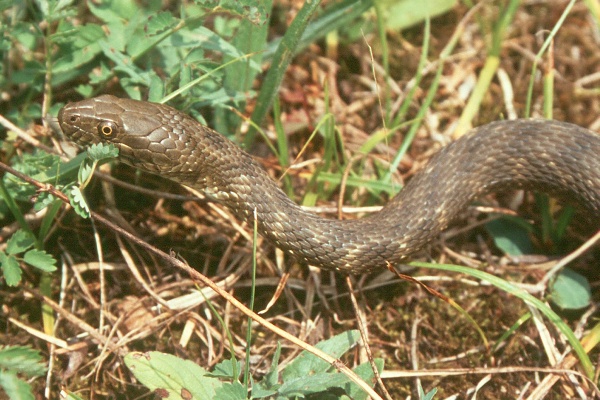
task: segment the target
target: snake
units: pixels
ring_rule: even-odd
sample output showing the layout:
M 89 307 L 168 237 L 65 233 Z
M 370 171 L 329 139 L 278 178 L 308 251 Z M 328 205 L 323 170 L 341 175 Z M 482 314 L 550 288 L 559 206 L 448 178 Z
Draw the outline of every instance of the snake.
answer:
M 488 193 L 520 188 L 544 192 L 580 205 L 595 226 L 600 215 L 600 136 L 592 131 L 570 123 L 540 119 L 522 119 L 498 121 L 480 126 L 441 148 L 381 210 L 361 218 L 343 220 L 326 218 L 305 210 L 288 197 L 255 159 L 230 140 L 186 114 L 167 105 L 103 95 L 94 98 L 68 103 L 58 113 L 58 123 L 67 138 L 82 146 L 111 142 L 119 151 L 119 160 L 143 171 L 161 176 L 202 192 L 212 201 L 223 204 L 239 219 L 252 223 L 256 220 L 259 233 L 275 245 L 300 261 L 323 269 L 358 274 L 408 261 L 456 220 L 470 203 Z

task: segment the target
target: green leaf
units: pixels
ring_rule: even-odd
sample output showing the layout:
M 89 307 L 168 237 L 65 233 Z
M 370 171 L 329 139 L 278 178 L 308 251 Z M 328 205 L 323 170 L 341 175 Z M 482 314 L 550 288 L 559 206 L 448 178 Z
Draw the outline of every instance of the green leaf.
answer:
M 437 392 L 437 388 L 432 389 L 432 390 L 427 393 L 425 393 L 421 385 L 421 383 L 420 381 L 418 387 L 419 399 L 426 400 L 433 400 L 434 397 Z
M 420 24 L 427 18 L 432 18 L 448 11 L 454 7 L 458 2 L 457 0 L 423 0 L 419 1 L 409 0 L 380 0 L 380 6 L 384 11 L 386 28 L 392 30 L 401 30 L 414 25 Z
M 152 391 L 156 391 L 161 398 L 181 398 L 182 393 L 190 394 L 185 398 L 204 399 L 214 399 L 217 390 L 224 384 L 217 379 L 206 376 L 207 371 L 189 360 L 184 360 L 169 354 L 157 352 L 133 352 L 126 355 L 124 359 L 126 365 L 140 382 Z
M 345 391 L 352 400 L 367 400 L 369 397 L 365 390 L 346 377 L 346 382 L 342 385 Z M 368 362 L 366 362 L 357 366 L 353 370 L 361 379 L 373 387 L 375 382 L 373 370 L 371 366 Z M 380 373 L 383 371 L 384 364 L 384 360 L 380 358 L 375 358 L 374 362 L 377 369 Z
M 58 58 L 52 65 L 52 71 L 53 75 L 70 74 L 95 58 L 101 52 L 101 48 L 98 43 L 102 39 L 106 36 L 101 26 L 96 24 L 88 23 L 84 25 L 75 27 L 68 23 L 61 23 L 59 26 L 59 31 L 52 37 L 55 42 L 61 46 Z M 54 78 L 52 83 L 59 83 Z
M 583 276 L 568 268 L 564 268 L 559 274 L 551 285 L 550 290 L 550 296 L 552 301 L 559 307 L 564 310 L 576 310 L 588 307 L 591 303 L 591 289 L 588 280 Z
M 276 350 L 273 356 L 272 362 L 268 372 L 260 382 L 256 382 L 252 385 L 252 389 L 251 398 L 263 398 L 273 396 L 277 393 L 277 391 L 281 386 L 278 382 L 278 377 L 279 373 L 278 369 L 281 352 L 281 344 L 278 340 Z
M 71 205 L 76 213 L 83 218 L 90 218 L 90 210 L 84 197 L 79 187 L 72 187 L 67 193 L 67 197 L 68 197 Z
M 88 149 L 88 153 L 89 157 L 96 161 L 102 161 L 106 159 L 115 158 L 119 155 L 119 150 L 112 144 L 108 144 L 99 143 L 91 145 Z
M 329 363 L 312 354 L 307 351 L 303 351 L 300 355 L 293 360 L 282 372 L 283 381 L 286 382 L 291 379 L 303 378 L 309 376 L 313 376 L 318 373 L 324 372 L 333 368 Z M 318 343 L 316 347 L 333 357 L 337 358 L 346 352 L 356 344 L 360 337 L 358 330 L 350 330 L 337 335 L 327 340 Z
M 223 383 L 222 386 L 215 391 L 215 399 L 224 400 L 238 400 L 247 398 L 247 394 L 246 390 L 240 382 L 236 381 L 232 383 Z
M 359 400 L 366 400 L 368 396 L 357 384 L 353 382 L 345 374 L 338 372 L 330 372 L 326 373 L 319 373 L 290 379 L 284 378 L 284 382 L 278 390 L 278 395 L 292 398 L 297 396 L 301 397 L 313 394 L 321 393 L 335 388 L 339 388 L 352 399 Z M 355 368 L 354 372 L 367 382 L 374 382 L 374 375 L 371 367 L 369 363 L 363 363 Z M 383 359 L 376 359 L 375 364 L 380 372 L 383 368 Z
M 32 247 L 35 243 L 35 239 L 31 233 L 20 229 L 15 232 L 7 242 L 6 252 L 10 255 L 21 253 Z
M 78 172 L 78 176 L 77 180 L 80 185 L 84 183 L 87 183 L 93 173 L 94 169 L 95 162 L 89 159 L 85 159 L 80 165 L 79 171 Z
M 147 27 L 147 34 L 151 35 L 155 35 L 161 33 L 170 29 L 176 25 L 180 20 L 176 18 L 169 12 L 161 12 L 157 14 L 149 17 Z
M 6 347 L 0 350 L 0 370 L 11 370 L 30 377 L 41 376 L 46 373 L 47 368 L 39 351 L 26 346 L 16 346 L 14 347 Z
M 5 252 L 0 252 L 0 266 L 2 270 L 4 278 L 8 286 L 14 286 L 18 285 L 21 280 L 22 271 L 17 260 L 14 256 L 8 256 Z
M 533 245 L 530 239 L 528 226 L 519 219 L 515 218 L 504 217 L 499 219 L 491 221 L 484 225 L 493 238 L 496 246 L 506 254 L 516 256 L 533 253 Z
M 29 384 L 22 380 L 18 378 L 15 372 L 9 371 L 0 370 L 0 386 L 4 391 L 8 399 L 15 400 L 35 400 L 32 390 Z
M 45 182 L 54 183 L 53 181 L 56 177 L 56 173 L 60 164 L 60 159 L 58 156 L 49 154 L 38 150 L 32 154 L 28 153 L 24 153 L 23 155 L 13 166 L 16 170 L 35 179 Z M 30 184 L 26 184 L 8 174 L 3 177 L 7 189 L 14 199 L 25 201 L 29 201 L 31 197 L 36 193 L 36 188 Z
M 263 381 L 267 388 L 272 388 L 278 384 L 278 373 L 279 361 L 281 353 L 281 344 L 278 340 L 276 350 L 274 354 L 271 366 L 268 373 L 264 377 Z
M 134 16 L 136 12 L 139 12 L 139 7 L 134 0 L 107 0 L 109 1 L 96 2 L 92 2 L 86 5 L 93 14 L 104 22 L 108 23 L 120 20 L 129 20 Z
M 240 372 L 241 370 L 241 364 L 238 360 L 227 359 L 215 365 L 212 371 L 207 375 L 209 376 L 219 378 L 224 378 L 232 380 L 239 378 L 233 376 L 234 370 Z M 235 370 L 233 365 L 234 361 L 236 363 Z
M 56 270 L 56 260 L 49 254 L 42 250 L 32 249 L 34 250 L 30 250 L 24 254 L 23 261 L 43 271 L 47 272 L 51 272 Z
M 348 379 L 344 374 L 338 373 L 317 373 L 319 374 L 309 375 L 289 379 L 285 378 L 283 384 L 278 391 L 278 394 L 287 398 L 302 397 L 313 394 L 324 392 L 334 387 L 341 387 Z

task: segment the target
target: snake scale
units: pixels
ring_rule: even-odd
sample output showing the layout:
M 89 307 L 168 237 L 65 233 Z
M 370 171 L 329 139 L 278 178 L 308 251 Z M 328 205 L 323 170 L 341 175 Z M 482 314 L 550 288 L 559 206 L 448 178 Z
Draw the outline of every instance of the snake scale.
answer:
M 113 143 L 119 150 L 119 159 L 142 170 L 162 176 L 204 192 L 211 199 L 225 205 L 239 218 L 251 222 L 256 211 L 259 232 L 277 246 L 300 260 L 317 267 L 357 274 L 406 260 L 446 228 L 472 200 L 486 193 L 515 188 L 535 189 L 566 198 L 584 206 L 592 219 L 600 217 L 600 135 L 572 124 L 548 120 L 521 120 L 494 122 L 475 129 L 440 150 L 381 211 L 357 220 L 336 220 L 323 218 L 304 210 L 289 199 L 254 159 L 231 141 L 185 114 L 169 106 L 103 95 L 99 97 L 68 104 L 61 109 L 58 116 L 59 123 L 66 136 L 80 145 L 89 145 L 100 142 Z

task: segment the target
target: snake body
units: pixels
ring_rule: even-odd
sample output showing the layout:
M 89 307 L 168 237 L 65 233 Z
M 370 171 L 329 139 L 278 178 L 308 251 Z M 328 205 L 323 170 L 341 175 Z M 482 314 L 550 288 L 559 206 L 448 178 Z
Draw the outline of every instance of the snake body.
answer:
M 113 143 L 119 150 L 119 158 L 124 162 L 145 171 L 163 176 L 206 193 L 210 198 L 227 206 L 238 218 L 253 222 L 255 210 L 259 232 L 279 247 L 304 262 L 322 268 L 357 274 L 406 260 L 446 228 L 472 200 L 488 192 L 514 188 L 534 189 L 566 197 L 585 207 L 593 218 L 600 216 L 600 136 L 576 125 L 550 120 L 522 120 L 495 122 L 478 128 L 441 149 L 381 211 L 357 220 L 335 220 L 323 218 L 304 210 L 289 199 L 254 159 L 231 141 L 185 114 L 169 106 L 103 95 L 99 97 L 68 104 L 61 109 L 58 116 L 60 126 L 67 137 L 83 146 L 101 142 Z

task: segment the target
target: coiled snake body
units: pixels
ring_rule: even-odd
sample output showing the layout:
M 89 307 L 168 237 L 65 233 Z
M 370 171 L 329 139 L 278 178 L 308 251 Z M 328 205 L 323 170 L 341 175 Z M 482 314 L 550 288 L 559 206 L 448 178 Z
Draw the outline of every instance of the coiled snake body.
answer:
M 119 158 L 126 163 L 151 173 L 155 173 L 204 192 L 211 198 L 225 205 L 241 219 L 253 222 L 255 209 L 260 233 L 279 247 L 306 263 L 322 268 L 354 273 L 359 273 L 405 260 L 444 230 L 466 205 L 475 198 L 491 191 L 513 188 L 533 189 L 568 197 L 586 208 L 596 219 L 600 214 L 600 136 L 576 125 L 551 120 L 522 120 L 495 122 L 478 128 L 440 150 L 381 211 L 361 219 L 342 221 L 322 218 L 304 210 L 287 197 L 254 159 L 229 140 L 185 114 L 168 106 L 105 95 L 95 98 L 68 104 L 60 110 L 58 118 L 62 130 L 72 140 L 82 145 L 104 142 L 113 143 L 120 151 Z

